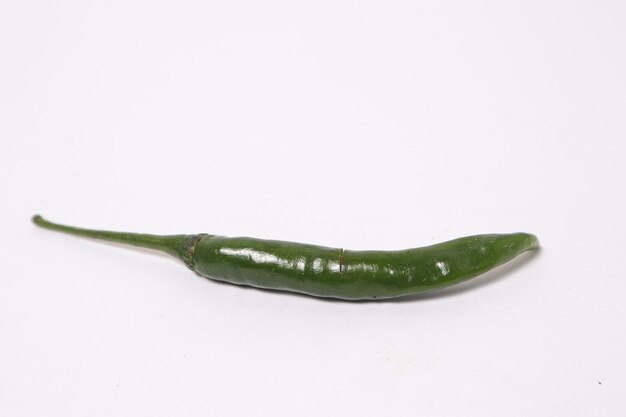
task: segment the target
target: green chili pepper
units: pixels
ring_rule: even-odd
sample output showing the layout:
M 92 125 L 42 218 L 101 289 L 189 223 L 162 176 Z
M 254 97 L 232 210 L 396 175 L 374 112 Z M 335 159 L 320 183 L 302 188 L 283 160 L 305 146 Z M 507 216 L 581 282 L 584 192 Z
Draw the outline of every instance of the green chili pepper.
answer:
M 162 251 L 180 259 L 191 269 L 208 278 L 248 286 L 297 292 L 320 297 L 327 297 L 351 300 L 391 298 L 420 293 L 453 285 L 467 280 L 507 262 L 523 252 L 538 248 L 538 240 L 534 235 L 525 233 L 478 235 L 461 238 L 421 248 L 393 251 L 355 251 L 297 243 L 239 237 L 232 238 L 206 234 L 165 236 L 95 230 L 71 227 L 48 222 L 40 216 L 33 216 L 33 222 L 42 227 L 71 234 L 132 245 Z

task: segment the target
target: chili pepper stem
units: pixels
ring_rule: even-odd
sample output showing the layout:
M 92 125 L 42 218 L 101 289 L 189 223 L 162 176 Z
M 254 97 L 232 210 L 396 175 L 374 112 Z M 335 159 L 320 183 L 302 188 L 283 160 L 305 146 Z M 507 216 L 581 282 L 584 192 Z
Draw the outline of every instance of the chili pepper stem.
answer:
M 200 235 L 159 235 L 109 231 L 81 228 L 58 224 L 45 220 L 41 215 L 34 215 L 32 221 L 37 225 L 43 228 L 73 235 L 112 242 L 125 244 L 138 247 L 152 249 L 166 253 L 182 260 L 191 268 L 191 255 L 193 251 L 193 246 Z

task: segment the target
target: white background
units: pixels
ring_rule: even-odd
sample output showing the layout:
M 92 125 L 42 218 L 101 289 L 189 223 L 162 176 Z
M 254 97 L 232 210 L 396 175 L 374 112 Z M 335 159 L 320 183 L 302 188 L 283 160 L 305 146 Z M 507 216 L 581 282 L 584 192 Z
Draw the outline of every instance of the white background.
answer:
M 626 413 L 626 278 L 625 274 L 626 4 L 622 1 L 328 1 L 309 2 L 72 1 L 4 1 L 0 7 L 0 414 L 4 416 L 317 416 L 321 415 L 396 416 L 614 416 Z M 350 303 L 223 285 L 198 277 L 173 259 L 69 237 L 33 227 L 29 219 L 35 212 L 68 224 L 138 232 L 243 235 L 358 249 L 396 249 L 430 244 L 469 234 L 524 231 L 538 234 L 543 248 L 465 286 L 437 294 L 392 302 Z

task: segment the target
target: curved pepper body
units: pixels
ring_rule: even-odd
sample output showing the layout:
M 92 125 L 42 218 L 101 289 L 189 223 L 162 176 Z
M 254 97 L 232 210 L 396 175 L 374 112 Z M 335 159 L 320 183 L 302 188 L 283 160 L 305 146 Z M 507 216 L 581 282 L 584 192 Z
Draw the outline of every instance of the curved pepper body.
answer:
M 469 236 L 422 248 L 393 251 L 355 251 L 289 242 L 256 239 L 240 237 L 234 238 L 206 235 L 199 239 L 194 247 L 192 268 L 202 276 L 226 282 L 263 288 L 291 291 L 322 297 L 340 298 L 349 300 L 390 298 L 424 292 L 453 285 L 465 281 L 508 261 L 525 251 L 537 247 L 537 237 L 524 233 Z
M 507 262 L 521 253 L 538 247 L 538 241 L 535 235 L 524 233 L 479 235 L 460 238 L 426 247 L 394 251 L 356 251 L 290 242 L 239 237 L 234 238 L 203 234 L 165 236 L 85 229 L 51 223 L 36 215 L 33 220 L 38 226 L 71 234 L 159 250 L 179 258 L 200 275 L 216 280 L 262 288 L 289 291 L 317 296 L 353 300 L 390 298 L 425 292 L 450 286 L 467 280 Z

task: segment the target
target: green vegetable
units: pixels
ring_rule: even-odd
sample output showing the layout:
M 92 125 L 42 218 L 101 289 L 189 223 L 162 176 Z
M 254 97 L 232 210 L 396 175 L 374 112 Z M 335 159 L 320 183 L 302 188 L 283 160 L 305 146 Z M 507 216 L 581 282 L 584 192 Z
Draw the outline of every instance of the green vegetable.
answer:
M 206 234 L 165 236 L 105 231 L 78 228 L 51 223 L 38 216 L 33 216 L 33 222 L 42 227 L 75 235 L 122 243 L 162 251 L 180 259 L 191 269 L 205 277 L 237 284 L 263 288 L 291 291 L 317 296 L 351 300 L 391 298 L 420 293 L 453 285 L 467 280 L 507 262 L 525 251 L 538 248 L 538 240 L 534 235 L 525 233 L 478 235 L 461 238 L 421 248 L 393 251 L 355 251 L 296 243 L 240 237 L 231 238 Z

